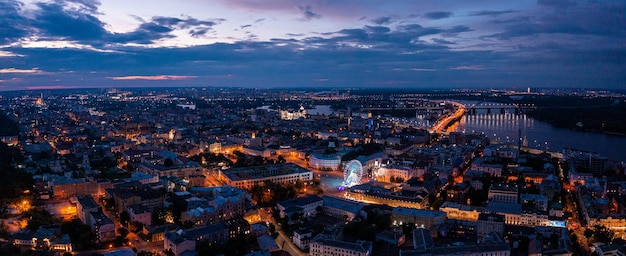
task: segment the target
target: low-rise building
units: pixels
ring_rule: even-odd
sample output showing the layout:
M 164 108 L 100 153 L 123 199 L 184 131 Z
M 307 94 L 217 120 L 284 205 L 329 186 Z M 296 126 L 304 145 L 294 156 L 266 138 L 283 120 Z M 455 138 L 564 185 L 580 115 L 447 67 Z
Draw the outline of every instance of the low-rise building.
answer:
M 481 238 L 492 232 L 495 232 L 502 236 L 504 234 L 505 216 L 498 214 L 481 213 L 478 218 L 476 227 L 476 231 L 478 238 Z
M 323 205 L 323 199 L 316 195 L 308 195 L 303 197 L 291 199 L 283 201 L 277 203 L 276 207 L 280 212 L 281 218 L 290 217 L 292 216 L 286 216 L 285 212 L 293 212 L 294 210 L 302 212 L 303 216 L 306 217 L 317 215 L 318 207 L 321 209 Z
M 163 241 L 166 233 L 169 233 L 174 232 L 179 229 L 179 226 L 175 224 L 164 224 L 166 225 L 152 226 L 144 225 L 142 232 L 148 239 L 149 242 L 152 242 Z
M 520 204 L 513 203 L 493 202 L 489 202 L 487 206 L 487 210 L 488 212 L 500 214 L 505 216 L 505 224 L 510 225 L 522 225 L 521 219 L 522 209 L 522 205 Z
M 323 200 L 323 210 L 325 214 L 331 216 L 347 220 L 351 220 L 356 217 L 359 216 L 362 209 L 366 204 L 359 202 L 342 198 L 340 197 L 324 195 L 322 198 Z
M 309 159 L 310 160 L 309 162 L 311 167 L 317 169 L 323 169 L 338 170 L 340 166 L 341 162 L 341 156 L 337 154 L 312 154 Z
M 266 165 L 250 167 L 235 168 L 228 170 L 220 170 L 219 177 L 229 185 L 234 187 L 247 189 L 257 185 L 262 185 L 266 181 L 270 181 L 276 183 L 294 183 L 299 180 L 304 181 L 309 181 L 313 179 L 313 173 L 309 170 L 303 168 L 291 163 L 286 164 Z
M 455 203 L 453 202 L 446 201 L 440 206 L 439 210 L 445 213 L 447 218 L 450 219 L 477 221 L 480 214 L 487 210 L 483 207 L 473 206 Z
M 84 178 L 79 178 L 75 179 L 61 179 L 53 181 L 52 184 L 53 197 L 57 199 L 67 199 L 71 197 L 75 197 L 85 195 L 93 195 L 98 193 L 98 185 L 96 181 L 92 179 Z
M 515 203 L 518 203 L 519 194 L 518 193 L 518 189 L 517 185 L 513 184 L 497 183 L 493 183 L 489 189 L 488 194 L 488 198 L 489 202 Z
M 176 232 L 166 233 L 164 237 L 164 251 L 171 251 L 175 256 L 179 256 L 187 252 L 195 252 L 196 241 L 192 239 L 187 239 L 183 234 L 181 229 L 181 232 Z
M 397 207 L 392 210 L 391 219 L 393 225 L 402 225 L 408 223 L 412 223 L 419 227 L 429 228 L 433 226 L 438 224 L 442 224 L 446 219 L 446 213 L 439 211 L 430 210 L 422 209 L 417 209 L 401 207 Z
M 152 213 L 145 207 L 141 205 L 133 205 L 128 208 L 128 212 L 130 217 L 130 221 L 133 222 L 137 222 L 141 223 L 145 225 L 151 225 Z
M 292 242 L 300 249 L 304 251 L 308 250 L 309 248 L 310 243 L 312 239 L 312 231 L 307 229 L 297 229 L 295 230 L 294 230 Z
M 343 256 L 368 256 L 372 254 L 372 243 L 366 241 L 358 240 L 354 243 L 337 240 L 331 237 L 323 235 L 317 235 L 313 240 L 310 245 L 309 256 L 324 256 L 328 255 Z
M 100 242 L 107 242 L 112 241 L 116 239 L 116 233 L 114 224 L 104 213 L 100 212 L 90 212 L 90 219 L 89 223 L 91 224 L 91 229 L 95 232 L 96 236 L 96 240 Z
M 20 246 L 25 246 L 29 247 L 33 250 L 40 250 L 62 252 L 67 252 L 71 253 L 74 250 L 68 234 L 62 234 L 58 225 L 53 225 L 49 226 L 42 226 L 35 232 L 27 230 L 13 234 L 13 244 Z
M 402 245 L 405 241 L 405 237 L 406 238 L 404 234 L 388 230 L 384 230 L 384 231 L 378 233 L 375 237 L 375 241 L 377 242 L 381 241 L 391 245 L 398 246 Z
M 77 214 L 79 218 L 83 223 L 87 225 L 91 225 L 89 216 L 91 212 L 101 212 L 102 210 L 100 206 L 94 201 L 92 196 L 79 196 L 78 195 L 76 204 L 77 210 Z
M 523 204 L 527 204 L 531 203 L 536 207 L 541 210 L 546 211 L 548 210 L 548 196 L 544 195 L 536 194 L 521 194 L 520 197 L 520 202 Z

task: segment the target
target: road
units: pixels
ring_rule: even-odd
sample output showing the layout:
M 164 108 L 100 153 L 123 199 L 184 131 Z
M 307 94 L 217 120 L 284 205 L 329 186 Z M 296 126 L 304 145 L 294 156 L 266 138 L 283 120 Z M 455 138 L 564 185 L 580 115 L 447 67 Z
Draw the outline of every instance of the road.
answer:
M 456 120 L 460 119 L 465 113 L 466 111 L 465 107 L 463 104 L 451 101 L 447 101 L 446 103 L 454 104 L 457 108 L 457 110 L 453 113 L 446 115 L 438 120 L 437 121 L 432 127 L 429 131 L 431 132 L 440 133 L 444 133 L 446 129 L 450 124 Z
M 280 225 L 272 218 L 271 214 L 262 209 L 258 211 L 262 221 L 271 223 L 275 226 L 277 231 L 279 235 L 275 240 L 278 245 L 282 250 L 286 251 L 290 254 L 296 256 L 304 256 L 308 255 L 295 246 L 292 241 L 289 237 L 282 229 Z

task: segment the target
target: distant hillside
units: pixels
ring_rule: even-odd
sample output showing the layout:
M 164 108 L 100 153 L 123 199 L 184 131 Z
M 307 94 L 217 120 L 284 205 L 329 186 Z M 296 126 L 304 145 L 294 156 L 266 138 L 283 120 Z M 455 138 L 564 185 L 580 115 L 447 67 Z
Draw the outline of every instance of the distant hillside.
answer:
M 19 129 L 17 123 L 13 120 L 9 118 L 5 115 L 4 114 L 0 114 L 0 136 L 15 136 L 19 134 Z

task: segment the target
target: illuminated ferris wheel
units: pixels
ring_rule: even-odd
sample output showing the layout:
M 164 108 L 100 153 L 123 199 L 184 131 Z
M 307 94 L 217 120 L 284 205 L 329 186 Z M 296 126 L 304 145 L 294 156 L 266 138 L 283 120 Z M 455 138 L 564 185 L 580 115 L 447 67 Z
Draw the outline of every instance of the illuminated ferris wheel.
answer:
M 358 160 L 353 160 L 349 162 L 344 166 L 344 185 L 347 187 L 352 187 L 352 186 L 361 184 L 361 180 L 363 173 L 363 168 L 361 164 Z

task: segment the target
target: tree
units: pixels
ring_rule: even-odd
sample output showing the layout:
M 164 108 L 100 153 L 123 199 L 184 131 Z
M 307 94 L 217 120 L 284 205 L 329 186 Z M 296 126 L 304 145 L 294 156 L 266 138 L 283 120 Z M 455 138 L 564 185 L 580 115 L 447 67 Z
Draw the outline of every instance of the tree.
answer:
M 395 177 L 393 176 L 392 175 L 389 179 L 390 183 L 394 183 L 395 181 Z
M 143 224 L 139 222 L 135 221 L 132 221 L 130 224 L 129 228 L 131 232 L 136 233 L 140 233 L 143 229 Z
M 290 218 L 293 223 L 297 223 L 301 222 L 302 217 L 303 219 L 303 214 L 300 212 L 296 212 L 292 214 Z
M 126 238 L 126 237 L 129 233 L 129 232 L 126 228 L 122 227 L 118 229 L 119 234 L 120 232 L 120 236 L 122 239 Z
M 286 163 L 286 159 L 281 155 L 277 157 L 277 162 L 280 163 Z
M 119 219 L 120 217 L 120 223 L 124 226 L 128 226 L 128 225 L 130 221 L 130 214 L 126 211 L 122 211 L 120 214 Z
M 27 226 L 27 228 L 33 231 L 36 231 L 40 226 L 44 225 L 48 225 L 53 223 L 53 218 L 49 212 L 45 210 L 40 208 L 35 207 L 24 213 L 24 217 L 25 217 L 29 218 Z
M 608 244 L 612 242 L 614 238 L 614 232 L 604 226 L 596 225 L 590 229 L 586 229 L 585 231 L 585 235 L 587 238 L 587 230 L 591 230 L 592 235 L 594 242 L 599 242 L 603 243 Z

